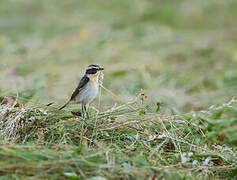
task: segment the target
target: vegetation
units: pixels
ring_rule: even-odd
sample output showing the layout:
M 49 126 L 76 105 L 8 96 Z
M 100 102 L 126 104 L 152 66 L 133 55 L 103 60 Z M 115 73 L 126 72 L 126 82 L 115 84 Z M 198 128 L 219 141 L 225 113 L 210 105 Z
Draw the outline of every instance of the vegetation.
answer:
M 95 180 L 116 179 L 235 179 L 237 175 L 237 53 L 237 33 L 236 29 L 237 5 L 236 0 L 216 1 L 207 0 L 157 1 L 132 0 L 88 1 L 79 0 L 59 1 L 37 1 L 21 0 L 17 1 L 1 0 L 0 5 L 0 97 L 2 103 L 0 107 L 0 179 L 91 179 Z M 86 67 L 93 62 L 105 67 L 103 82 L 99 96 L 90 109 L 90 119 L 85 121 L 81 118 L 73 116 L 71 112 L 78 111 L 78 105 L 73 105 L 60 112 L 56 110 L 67 100 Z

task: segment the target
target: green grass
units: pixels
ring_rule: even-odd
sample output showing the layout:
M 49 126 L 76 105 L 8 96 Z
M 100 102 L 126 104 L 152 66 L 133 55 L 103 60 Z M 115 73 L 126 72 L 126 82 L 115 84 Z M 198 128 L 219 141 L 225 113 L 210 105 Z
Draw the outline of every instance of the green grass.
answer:
M 0 5 L 0 100 L 7 96 L 14 96 L 18 98 L 18 105 L 14 107 L 0 106 L 0 179 L 88 179 L 93 177 L 113 179 L 234 179 L 237 174 L 237 110 L 236 99 L 232 99 L 237 93 L 237 33 L 236 29 L 237 3 L 233 0 L 222 1 L 200 0 L 160 1 L 121 0 L 79 1 L 75 0 L 63 1 L 38 1 L 22 0 L 15 2 L 7 0 L 1 0 Z M 105 68 L 103 85 L 107 89 L 101 89 L 100 97 L 94 102 L 90 111 L 91 118 L 86 121 L 73 116 L 70 112 L 78 110 L 78 106 L 71 106 L 61 112 L 56 111 L 68 98 L 88 65 L 93 63 L 99 64 Z M 185 162 L 181 164 L 181 156 L 190 152 L 194 154 Z M 211 159 L 208 166 L 202 164 L 210 157 Z M 55 103 L 48 107 L 46 103 Z M 196 160 L 197 166 L 191 165 Z M 162 105 L 157 108 L 157 103 Z

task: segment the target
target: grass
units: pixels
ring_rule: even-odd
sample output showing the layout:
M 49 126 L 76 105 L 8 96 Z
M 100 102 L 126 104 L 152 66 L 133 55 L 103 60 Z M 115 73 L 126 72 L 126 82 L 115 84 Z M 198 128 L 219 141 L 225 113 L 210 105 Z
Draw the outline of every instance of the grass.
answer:
M 237 4 L 234 0 L 222 1 L 169 1 L 129 1 L 123 0 L 95 1 L 37 1 L 21 0 L 16 2 L 1 0 L 0 8 L 0 100 L 7 96 L 17 97 L 17 105 L 0 105 L 0 179 L 131 179 L 234 179 L 237 174 L 237 128 L 237 107 L 236 102 L 237 86 L 237 34 L 236 30 Z M 105 68 L 103 84 L 99 98 L 94 102 L 90 112 L 91 118 L 86 121 L 74 116 L 69 112 L 78 110 L 78 106 L 71 106 L 61 112 L 55 111 L 67 100 L 87 65 L 97 63 Z M 50 106 L 45 106 L 51 102 L 55 103 Z
M 236 130 L 232 125 L 236 123 L 236 119 L 232 119 L 227 123 L 225 117 L 229 117 L 229 111 L 236 109 L 236 105 L 237 100 L 233 99 L 228 103 L 218 107 L 212 107 L 206 111 L 189 113 L 180 115 L 166 115 L 151 111 L 140 97 L 133 102 L 128 106 L 121 106 L 99 114 L 85 122 L 80 118 L 76 118 L 65 112 L 64 114 L 54 112 L 54 109 L 24 108 L 10 108 L 6 106 L 1 111 L 8 112 L 1 126 L 1 136 L 5 138 L 0 148 L 1 158 L 1 166 L 0 171 L 4 178 L 34 178 L 65 179 L 69 178 L 74 179 L 82 179 L 95 176 L 105 177 L 109 179 L 133 179 L 162 178 L 166 179 L 173 178 L 177 179 L 188 178 L 233 178 L 236 174 Z M 191 151 L 192 155 L 184 160 L 185 153 L 190 153 Z M 203 164 L 207 158 L 211 158 L 207 166 Z M 196 165 L 192 165 L 194 161 L 198 161 Z M 16 113 L 23 113 L 18 117 Z M 130 111 L 129 107 L 134 107 Z

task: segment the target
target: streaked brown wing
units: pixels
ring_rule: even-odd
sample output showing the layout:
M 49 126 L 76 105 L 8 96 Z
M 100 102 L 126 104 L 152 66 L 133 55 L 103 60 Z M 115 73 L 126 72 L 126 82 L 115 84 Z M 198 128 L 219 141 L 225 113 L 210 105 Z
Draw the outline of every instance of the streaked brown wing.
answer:
M 76 97 L 80 92 L 83 87 L 89 82 L 89 78 L 86 76 L 82 76 L 84 77 L 80 80 L 79 84 L 73 93 L 71 97 L 70 101 L 74 100 Z

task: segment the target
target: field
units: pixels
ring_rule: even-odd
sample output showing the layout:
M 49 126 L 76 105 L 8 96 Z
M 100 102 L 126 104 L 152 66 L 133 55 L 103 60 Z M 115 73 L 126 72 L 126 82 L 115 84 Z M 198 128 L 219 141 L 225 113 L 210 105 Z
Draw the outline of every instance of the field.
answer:
M 170 179 L 236 179 L 237 173 L 237 17 L 237 0 L 179 0 L 175 1 L 167 0 L 114 0 L 106 1 L 60 0 L 42 1 L 18 0 L 0 0 L 0 102 L 4 102 L 0 106 L 0 180 L 11 179 L 86 179 L 96 180 L 117 179 L 147 179 L 151 180 Z M 103 80 L 98 98 L 92 103 L 89 112 L 90 116 L 88 120 L 73 116 L 71 112 L 79 111 L 80 105 L 72 105 L 61 111 L 56 110 L 66 102 L 89 64 L 99 64 L 105 68 Z

